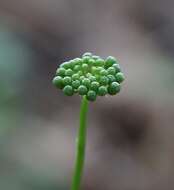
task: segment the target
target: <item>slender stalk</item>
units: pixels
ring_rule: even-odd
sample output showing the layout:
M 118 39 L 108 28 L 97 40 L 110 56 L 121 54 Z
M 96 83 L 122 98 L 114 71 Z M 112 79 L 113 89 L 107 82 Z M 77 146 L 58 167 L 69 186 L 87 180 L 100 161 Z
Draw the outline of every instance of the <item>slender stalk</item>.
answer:
M 74 175 L 73 177 L 71 190 L 79 190 L 80 188 L 81 181 L 82 177 L 84 164 L 85 156 L 86 138 L 86 122 L 88 107 L 88 101 L 84 95 L 81 103 L 80 114 L 80 125 L 77 138 L 76 140 L 77 146 L 76 160 L 75 167 Z

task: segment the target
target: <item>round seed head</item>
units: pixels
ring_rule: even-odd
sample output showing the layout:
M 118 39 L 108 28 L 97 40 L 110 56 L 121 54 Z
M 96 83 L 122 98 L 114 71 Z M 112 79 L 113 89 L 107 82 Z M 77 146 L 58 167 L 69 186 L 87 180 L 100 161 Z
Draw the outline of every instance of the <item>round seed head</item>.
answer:
M 96 100 L 96 96 L 97 96 L 95 91 L 91 90 L 89 90 L 86 97 L 89 101 L 95 101 Z
M 78 80 L 76 80 L 72 82 L 72 87 L 76 89 L 80 86 L 80 81 Z
M 53 78 L 52 82 L 57 88 L 62 89 L 64 86 L 63 79 L 61 78 L 63 77 L 57 76 Z
M 67 76 L 63 78 L 63 81 L 64 85 L 70 85 L 71 83 L 71 77 Z
M 108 92 L 107 87 L 103 86 L 100 86 L 98 89 L 98 94 L 99 96 L 103 96 L 107 94 Z
M 93 101 L 95 100 L 97 96 L 105 96 L 106 94 L 110 94 L 112 95 L 117 94 L 120 90 L 120 83 L 124 80 L 124 76 L 120 69 L 119 65 L 114 57 L 110 56 L 105 60 L 104 60 L 98 56 L 92 55 L 91 53 L 87 52 L 81 57 L 83 58 L 76 58 L 67 62 L 62 63 L 56 72 L 56 76 L 52 81 L 55 86 L 61 89 L 63 89 L 64 94 L 70 96 L 76 93 L 83 96 L 85 95 L 86 97 L 89 101 Z
M 78 87 L 78 91 L 79 95 L 86 95 L 86 94 L 88 90 L 86 86 L 82 85 L 81 85 Z
M 120 72 L 116 74 L 116 81 L 119 83 L 123 82 L 125 78 L 123 73 Z
M 119 92 L 121 88 L 119 83 L 115 82 L 114 82 L 110 84 L 108 88 L 108 92 L 110 95 L 114 95 L 118 93 Z

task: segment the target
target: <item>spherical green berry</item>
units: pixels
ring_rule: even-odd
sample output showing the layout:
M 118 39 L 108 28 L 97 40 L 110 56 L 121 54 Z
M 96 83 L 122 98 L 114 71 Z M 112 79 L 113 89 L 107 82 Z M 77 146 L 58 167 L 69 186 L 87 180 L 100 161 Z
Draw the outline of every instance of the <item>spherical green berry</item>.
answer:
M 84 75 L 82 74 L 84 73 L 80 70 L 76 73 L 80 76 Z
M 84 56 L 82 59 L 84 64 L 85 63 L 89 63 L 87 62 L 91 59 L 90 58 L 89 56 Z
M 72 76 L 72 80 L 78 80 L 79 78 L 79 74 L 75 73 L 77 74 L 73 74 Z
M 105 62 L 103 59 L 100 58 L 96 60 L 95 63 L 96 66 L 103 66 Z
M 96 77 L 95 76 L 92 76 L 88 77 L 91 82 L 96 81 Z
M 91 90 L 89 90 L 86 97 L 89 101 L 95 101 L 96 100 L 96 96 L 97 96 L 95 91 Z
M 59 76 L 58 76 L 54 77 L 54 79 L 52 81 L 55 86 L 61 89 L 64 87 L 63 78 Z
M 56 75 L 63 76 L 65 75 L 66 69 L 62 67 L 63 68 L 58 68 L 56 72 Z
M 100 74 L 100 71 L 103 70 L 103 67 L 96 67 L 95 72 L 95 74 Z
M 87 56 L 91 57 L 92 55 L 92 53 L 88 52 L 85 53 L 81 56 L 83 57 Z
M 78 91 L 80 95 L 86 95 L 86 94 L 88 90 L 86 86 L 82 85 L 81 84 L 78 88 Z
M 92 76 L 94 76 L 90 73 L 87 73 L 86 76 L 88 78 Z
M 91 83 L 90 79 L 86 78 L 85 77 L 82 81 L 82 84 L 88 88 L 90 87 L 90 83 Z
M 64 85 L 68 85 L 71 84 L 71 77 L 67 76 L 63 78 L 63 81 Z
M 97 92 L 98 89 L 100 85 L 99 82 L 93 81 L 90 86 L 90 89 L 96 92 Z
M 114 75 L 116 73 L 116 69 L 114 67 L 110 67 L 107 69 L 108 73 L 109 74 Z
M 82 59 L 80 58 L 76 58 L 73 60 L 75 64 L 75 65 L 73 66 L 78 65 L 82 63 Z
M 96 74 L 97 67 L 93 66 L 92 65 L 91 72 L 92 74 Z
M 105 62 L 105 67 L 108 68 L 112 66 L 112 65 L 116 63 L 116 59 L 114 57 L 110 56 L 108 56 Z
M 73 74 L 73 73 L 72 69 L 68 69 L 65 71 L 65 75 L 68 76 L 72 76 Z
M 65 62 L 61 64 L 60 67 L 62 67 L 66 69 L 70 68 L 69 62 Z
M 72 96 L 74 92 L 72 86 L 68 85 L 64 87 L 63 90 L 64 94 L 68 96 Z
M 119 65 L 120 64 L 113 64 L 113 66 L 116 70 L 116 73 L 121 71 L 121 69 Z
M 123 73 L 120 72 L 116 74 L 116 81 L 119 83 L 123 82 L 125 78 Z
M 118 93 L 119 92 L 121 88 L 120 84 L 116 82 L 112 82 L 109 86 L 108 88 L 108 92 L 110 95 L 114 95 Z
M 96 81 L 100 82 L 100 75 L 95 75 Z
M 72 84 L 73 88 L 77 89 L 80 85 L 80 81 L 78 80 L 76 80 L 72 82 Z
M 92 66 L 95 64 L 95 60 L 93 59 L 89 59 L 88 62 L 89 65 Z
M 73 69 L 73 70 L 77 72 L 80 71 L 81 67 L 80 65 L 75 65 Z
M 82 81 L 86 78 L 83 76 L 84 75 L 80 76 L 80 81 Z
M 107 94 L 108 92 L 107 87 L 103 86 L 100 86 L 98 89 L 98 94 L 99 96 L 103 96 Z
M 107 85 L 109 82 L 109 80 L 107 76 L 101 76 L 99 80 L 102 85 Z
M 101 75 L 105 76 L 108 75 L 108 71 L 104 69 L 103 68 L 100 72 L 100 76 Z
M 72 69 L 74 69 L 72 68 L 76 65 L 76 61 L 74 60 L 70 60 L 69 63 L 69 68 Z
M 82 68 L 84 72 L 87 72 L 88 70 L 88 64 L 84 64 L 86 63 L 82 64 Z
M 115 82 L 116 80 L 114 76 L 113 75 L 109 75 L 107 76 L 109 80 L 109 83 Z

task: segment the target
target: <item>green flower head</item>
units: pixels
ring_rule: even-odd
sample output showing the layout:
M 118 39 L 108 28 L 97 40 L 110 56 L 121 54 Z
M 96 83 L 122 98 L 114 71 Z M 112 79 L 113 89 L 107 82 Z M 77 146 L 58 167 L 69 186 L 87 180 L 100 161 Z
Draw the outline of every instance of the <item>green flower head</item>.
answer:
M 83 54 L 82 58 L 76 58 L 67 62 L 62 63 L 56 71 L 56 75 L 53 80 L 53 84 L 58 88 L 63 90 L 64 94 L 68 96 L 71 96 L 76 93 L 80 95 L 85 96 L 90 101 L 95 101 L 98 96 L 115 95 L 119 92 L 121 88 L 121 84 L 124 80 L 124 76 L 117 61 L 114 57 L 110 56 L 105 59 L 105 60 L 98 56 L 92 55 L 93 54 L 88 52 Z

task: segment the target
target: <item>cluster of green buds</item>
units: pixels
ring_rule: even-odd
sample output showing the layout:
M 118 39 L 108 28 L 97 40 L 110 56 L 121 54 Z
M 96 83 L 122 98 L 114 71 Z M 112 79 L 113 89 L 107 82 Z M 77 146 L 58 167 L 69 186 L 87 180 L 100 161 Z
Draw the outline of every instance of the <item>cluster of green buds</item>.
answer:
M 124 76 L 117 61 L 114 57 L 110 56 L 105 59 L 105 60 L 98 56 L 94 55 L 88 52 L 83 54 L 82 58 L 76 58 L 67 62 L 62 63 L 56 71 L 56 75 L 53 80 L 53 84 L 58 88 L 63 90 L 64 94 L 68 96 L 72 96 L 73 94 L 77 93 L 82 96 L 86 96 L 89 101 L 95 101 L 97 96 L 114 95 L 120 91 L 121 87 L 120 83 L 124 81 Z

